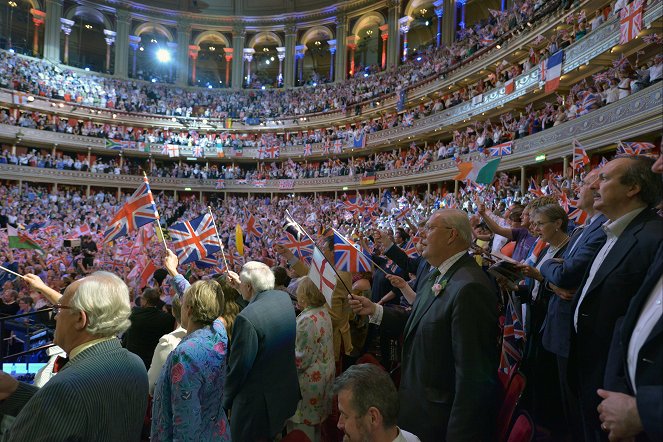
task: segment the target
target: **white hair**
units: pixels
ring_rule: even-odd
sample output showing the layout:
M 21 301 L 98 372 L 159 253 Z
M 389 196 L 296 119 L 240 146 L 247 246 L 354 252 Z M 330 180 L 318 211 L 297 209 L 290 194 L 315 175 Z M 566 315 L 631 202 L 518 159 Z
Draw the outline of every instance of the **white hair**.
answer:
M 253 294 L 268 290 L 273 290 L 275 286 L 275 277 L 270 268 L 266 264 L 256 261 L 248 261 L 242 268 L 240 275 L 240 279 L 244 282 L 248 283 L 252 286 Z
M 467 214 L 463 211 L 455 209 L 442 209 L 438 212 L 443 216 L 444 221 L 449 227 L 453 227 L 458 233 L 459 237 L 467 248 L 469 248 L 473 241 L 472 228 Z
M 114 336 L 127 330 L 131 324 L 129 317 L 131 313 L 129 290 L 124 281 L 111 272 L 98 271 L 82 279 L 71 299 L 71 306 L 86 313 L 88 319 L 87 332 L 93 335 L 104 337 Z

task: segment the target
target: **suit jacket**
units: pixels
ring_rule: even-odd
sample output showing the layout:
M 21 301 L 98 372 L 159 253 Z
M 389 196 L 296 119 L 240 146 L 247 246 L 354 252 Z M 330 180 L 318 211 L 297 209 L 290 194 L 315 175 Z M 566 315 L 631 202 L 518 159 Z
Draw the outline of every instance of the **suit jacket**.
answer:
M 595 390 L 603 386 L 607 358 L 617 319 L 625 314 L 630 303 L 645 277 L 650 263 L 653 262 L 658 248 L 663 241 L 663 220 L 650 209 L 644 209 L 624 230 L 598 270 L 589 287 L 579 309 L 577 332 L 572 328 L 569 361 L 569 381 L 571 386 L 579 390 L 580 395 L 585 398 L 585 409 L 595 415 L 594 423 L 598 429 L 598 414 L 596 410 L 599 400 Z M 572 311 L 576 309 L 585 281 L 583 281 L 573 302 Z
M 412 273 L 417 275 L 415 290 L 422 284 L 425 278 L 421 277 L 426 275 L 430 271 L 431 265 L 421 256 L 414 258 L 408 256 L 406 252 L 394 244 L 385 252 L 385 255 L 395 263 L 399 267 L 404 270 L 406 274 Z
M 606 369 L 605 389 L 624 393 L 636 397 L 638 411 L 646 434 L 638 436 L 638 440 L 645 440 L 658 441 L 663 440 L 663 374 L 663 318 L 659 319 L 645 341 L 638 354 L 635 378 L 637 394 L 634 389 L 628 374 L 627 353 L 632 334 L 642 310 L 663 272 L 663 245 L 659 250 L 655 261 L 650 268 L 646 278 L 630 305 L 625 316 L 615 332 Z
M 542 283 L 544 287 L 550 283 L 566 289 L 577 289 L 598 250 L 605 244 L 606 236 L 601 225 L 608 219 L 603 215 L 599 215 L 590 225 L 576 231 L 570 240 L 563 256 L 563 262 L 558 262 L 554 260 L 549 260 L 542 264 L 540 271 L 544 278 Z M 571 327 L 573 315 L 573 301 L 563 299 L 551 292 L 546 319 L 546 325 L 543 335 L 543 346 L 549 351 L 563 357 L 569 357 Z M 579 239 L 581 231 L 583 236 Z
M 350 354 L 353 348 L 350 330 L 350 323 L 351 311 L 348 301 L 348 289 L 352 290 L 352 275 L 350 272 L 338 271 L 337 281 L 332 296 L 332 304 L 329 310 L 332 319 L 333 333 L 334 353 L 335 361 L 339 361 L 341 356 L 341 348 L 343 343 L 343 349 L 345 354 Z M 308 275 L 309 268 L 303 261 L 299 260 L 292 266 L 296 274 L 300 277 Z
M 420 266 L 421 281 L 412 312 L 409 317 L 389 308 L 384 309 L 382 327 L 402 329 L 405 319 L 401 381 L 399 391 L 400 404 L 399 426 L 418 435 L 422 441 L 466 441 L 491 440 L 495 421 L 498 356 L 497 346 L 498 324 L 497 296 L 495 288 L 473 258 L 464 254 L 441 279 L 448 281 L 444 290 L 437 297 L 432 294 L 433 280 L 426 271 L 426 266 Z
M 161 337 L 173 331 L 175 327 L 175 318 L 172 316 L 154 307 L 139 307 L 133 309 L 130 317 L 131 325 L 123 337 L 123 345 L 130 351 L 138 355 L 143 361 L 146 368 L 150 367 L 153 354 L 158 343 Z
M 144 418 L 147 408 L 148 388 L 147 374 L 143 363 L 136 355 L 122 348 L 118 339 L 113 338 L 84 350 L 67 364 L 41 388 L 21 383 L 17 391 L 0 405 L 0 412 L 17 416 L 11 428 L 4 436 L 4 440 L 32 442 L 49 441 L 139 441 Z
M 233 327 L 233 334 L 228 359 L 228 373 L 225 385 L 224 408 L 231 409 L 231 435 L 233 440 L 238 442 L 251 441 L 261 438 L 272 438 L 282 430 L 286 420 L 294 414 L 301 395 L 297 376 L 295 358 L 296 320 L 294 310 L 288 294 L 279 290 L 270 290 L 256 294 L 246 308 L 236 317 Z

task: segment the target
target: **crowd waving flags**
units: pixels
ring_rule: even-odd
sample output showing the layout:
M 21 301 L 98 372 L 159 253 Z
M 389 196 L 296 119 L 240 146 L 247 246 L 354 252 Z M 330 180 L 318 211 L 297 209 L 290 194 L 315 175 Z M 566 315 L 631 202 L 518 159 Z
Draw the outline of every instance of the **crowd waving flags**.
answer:
M 145 176 L 142 183 L 111 220 L 104 234 L 104 242 L 108 243 L 128 234 L 147 224 L 151 223 L 159 219 L 159 216 L 149 184 L 148 178 Z

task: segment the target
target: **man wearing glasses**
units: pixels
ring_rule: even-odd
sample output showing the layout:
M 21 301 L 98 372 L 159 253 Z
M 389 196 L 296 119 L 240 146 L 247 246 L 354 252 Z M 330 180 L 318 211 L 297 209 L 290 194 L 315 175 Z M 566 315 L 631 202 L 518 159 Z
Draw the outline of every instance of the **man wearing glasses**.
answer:
M 23 278 L 33 289 L 42 292 L 53 302 L 56 325 L 54 342 L 68 354 L 69 360 L 41 389 L 20 382 L 0 371 L 0 413 L 17 416 L 12 426 L 5 434 L 3 440 L 39 442 L 44 441 L 87 440 L 104 441 L 127 441 L 139 439 L 147 405 L 148 385 L 146 369 L 139 357 L 122 348 L 117 336 L 129 327 L 130 304 L 128 287 L 119 277 L 107 272 L 96 272 L 69 285 L 62 296 L 48 287 L 36 275 L 27 275 Z

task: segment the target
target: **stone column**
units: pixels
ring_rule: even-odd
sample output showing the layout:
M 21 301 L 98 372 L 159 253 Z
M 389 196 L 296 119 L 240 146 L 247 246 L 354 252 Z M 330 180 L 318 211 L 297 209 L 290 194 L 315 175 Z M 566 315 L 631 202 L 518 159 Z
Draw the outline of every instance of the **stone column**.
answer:
M 251 48 L 244 48 L 243 51 L 243 58 L 246 62 L 247 66 L 246 73 L 247 71 L 246 80 L 246 87 L 250 87 L 252 81 L 251 74 L 251 63 L 253 59 L 255 53 L 255 49 Z
M 231 65 L 233 57 L 233 49 L 231 48 L 223 48 L 225 56 L 226 65 L 225 76 L 225 86 L 226 88 L 230 87 L 230 83 Z
M 46 13 L 42 11 L 35 9 L 31 9 L 30 12 L 32 16 L 32 20 L 34 25 L 33 40 L 33 54 L 35 57 L 39 55 L 39 30 L 45 22 L 46 17 Z
M 197 84 L 196 81 L 196 67 L 198 54 L 200 49 L 199 46 L 193 45 L 189 45 L 189 56 L 192 60 L 191 80 L 191 84 L 195 86 Z
M 526 194 L 527 184 L 526 177 L 526 173 L 525 166 L 520 166 L 520 179 L 521 183 L 520 184 L 521 196 Z
M 290 23 L 285 26 L 285 56 L 284 79 L 284 87 L 293 87 L 295 83 L 296 45 L 297 32 L 295 24 Z
M 129 38 L 129 45 L 133 51 L 132 56 L 132 78 L 136 78 L 137 52 L 139 48 L 142 37 L 130 35 Z
M 44 37 L 44 58 L 54 62 L 55 63 L 60 63 L 60 19 L 62 15 L 63 4 L 63 0 L 45 0 L 46 11 L 46 15 Z
M 442 21 L 444 13 L 444 0 L 437 0 L 433 2 L 433 4 L 435 13 L 437 17 L 437 24 L 436 43 L 436 47 L 440 47 L 442 40 Z
M 392 37 L 388 39 L 387 58 L 387 69 L 395 68 L 398 65 L 400 41 L 399 40 L 399 34 L 400 32 L 398 19 L 400 15 L 400 0 L 387 0 L 388 12 L 388 18 L 387 22 L 388 26 L 388 34 Z
M 179 86 L 186 86 L 188 82 L 189 65 L 188 62 L 189 52 L 188 52 L 191 35 L 191 24 L 187 22 L 179 22 L 177 28 L 177 36 L 175 64 L 176 64 L 176 84 Z
M 74 21 L 63 18 L 60 18 L 61 26 L 61 31 L 65 34 L 64 40 L 63 64 L 69 64 L 69 37 L 72 31 L 72 26 L 74 25 Z
M 347 47 L 350 51 L 350 63 L 349 76 L 352 77 L 355 75 L 355 56 L 359 37 L 353 35 L 347 37 Z
M 179 54 L 178 47 L 179 49 L 178 43 L 167 41 L 166 43 L 166 47 L 168 51 L 171 55 L 171 60 L 168 64 L 169 72 L 169 81 L 172 82 L 176 81 L 177 70 L 178 66 L 176 66 L 172 59 L 172 54 Z M 186 68 L 186 77 L 184 80 L 186 85 L 188 82 L 188 44 L 186 48 L 187 49 Z
M 460 20 L 458 24 L 458 28 L 461 29 L 465 29 L 465 16 L 466 6 L 467 0 L 456 0 L 458 6 L 460 10 Z
M 116 32 L 110 30 L 104 29 L 105 40 L 106 44 L 105 71 L 110 74 L 110 66 L 111 48 L 115 41 Z
M 331 55 L 330 58 L 330 64 L 329 81 L 334 81 L 334 68 L 336 49 L 336 40 L 328 40 L 327 42 L 329 46 L 329 50 Z
M 277 47 L 276 49 L 279 62 L 279 72 L 277 76 L 276 81 L 277 87 L 279 87 L 283 85 L 283 62 L 286 56 L 285 52 L 287 48 L 283 47 Z
M 443 6 L 444 12 L 442 19 L 442 42 L 447 45 L 449 45 L 455 41 L 456 37 L 456 7 L 455 0 L 443 0 L 444 4 Z
M 384 70 L 386 69 L 387 61 L 387 49 L 389 33 L 388 30 L 388 24 L 385 24 L 381 26 L 380 25 L 379 29 L 381 33 L 382 46 L 381 61 L 381 69 Z
M 406 16 L 399 19 L 399 30 L 403 37 L 402 56 L 401 61 L 403 62 L 407 61 L 408 51 L 408 44 L 407 35 L 410 28 L 410 24 L 413 20 L 410 16 Z
M 232 65 L 232 89 L 237 90 L 241 89 L 243 84 L 243 52 L 245 41 L 246 31 L 241 24 L 236 24 L 233 30 L 233 58 L 235 61 Z
M 297 45 L 296 48 L 296 58 L 297 74 L 300 85 L 303 85 L 304 58 L 307 47 L 304 45 Z
M 563 172 L 562 174 L 564 178 L 571 178 L 567 176 L 567 172 L 569 165 L 569 158 L 568 156 L 564 156 L 563 159 Z
M 336 44 L 337 50 L 335 62 L 335 82 L 343 82 L 347 77 L 347 44 L 346 40 L 347 30 L 347 20 L 344 14 L 339 14 L 336 19 Z
M 116 38 L 115 45 L 114 68 L 114 76 L 122 78 L 128 78 L 128 56 L 130 40 L 129 41 L 130 23 L 130 15 L 128 11 L 122 10 L 117 10 L 116 15 Z

